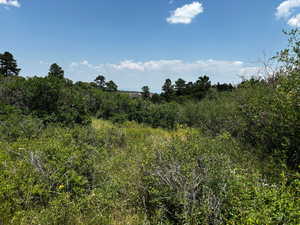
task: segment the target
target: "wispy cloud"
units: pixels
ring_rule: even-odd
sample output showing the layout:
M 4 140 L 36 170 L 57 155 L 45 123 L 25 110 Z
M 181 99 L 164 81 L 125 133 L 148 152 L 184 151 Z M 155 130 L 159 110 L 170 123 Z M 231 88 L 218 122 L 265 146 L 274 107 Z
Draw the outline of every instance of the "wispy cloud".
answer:
M 198 70 L 201 71 L 201 70 L 210 68 L 210 69 L 219 67 L 230 66 L 238 66 L 238 67 L 243 65 L 243 62 L 239 61 L 225 61 L 209 59 L 210 60 L 200 60 L 192 62 L 187 62 L 180 60 L 163 60 L 140 62 L 131 60 L 127 60 L 123 61 L 118 64 L 110 64 L 114 69 L 121 70 L 125 70 L 148 71 L 168 71 L 169 73 L 180 72 L 185 72 Z
M 0 4 L 6 5 L 7 6 L 20 7 L 21 5 L 19 1 L 17 0 L 0 0 Z
M 190 24 L 195 17 L 199 14 L 203 13 L 204 11 L 203 5 L 201 3 L 197 2 L 194 2 L 190 4 L 187 4 L 181 7 L 176 9 L 175 11 L 171 12 L 171 16 L 166 19 L 168 23 L 173 24 Z
M 51 64 L 42 60 L 40 60 L 39 63 L 41 65 L 45 65 L 50 66 Z
M 130 70 L 145 71 L 146 68 L 145 67 L 144 63 L 139 62 L 135 62 L 131 60 L 125 60 L 123 61 L 119 63 L 121 64 L 111 64 L 112 67 L 118 70 L 121 70 L 125 69 Z
M 293 17 L 288 20 L 288 24 L 293 27 L 300 27 L 300 14 L 297 15 Z
M 290 16 L 295 8 L 300 7 L 300 0 L 285 0 L 278 6 L 276 12 L 276 16 L 279 18 L 286 18 Z

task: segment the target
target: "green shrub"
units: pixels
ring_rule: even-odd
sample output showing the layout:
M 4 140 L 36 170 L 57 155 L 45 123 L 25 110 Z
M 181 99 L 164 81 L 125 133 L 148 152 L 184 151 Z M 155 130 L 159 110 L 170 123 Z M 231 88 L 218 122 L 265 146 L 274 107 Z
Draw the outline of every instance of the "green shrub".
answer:
M 245 225 L 268 224 L 296 225 L 299 224 L 300 218 L 300 206 L 299 193 L 300 187 L 299 178 L 299 174 L 291 181 L 287 183 L 287 178 L 286 175 L 282 174 L 281 183 L 269 183 L 261 178 L 258 174 L 249 174 L 241 173 L 233 179 L 229 192 L 228 204 L 224 213 L 226 218 L 226 224 L 233 224 L 237 225 L 241 224 Z
M 271 154 L 280 160 L 288 164 L 290 168 L 297 169 L 300 164 L 300 151 L 299 147 L 300 127 L 300 112 L 299 108 L 300 94 L 299 87 L 300 85 L 299 72 L 293 72 L 287 75 L 278 76 L 277 86 L 275 89 L 265 85 L 260 85 L 254 88 L 250 88 L 246 95 L 240 100 L 240 110 L 246 122 L 246 125 L 243 129 L 244 136 L 243 140 L 255 146 L 259 146 L 264 150 L 266 154 Z
M 140 201 L 143 205 L 152 224 L 222 224 L 223 220 L 222 214 L 223 204 L 227 197 L 227 190 L 231 177 L 231 160 L 226 151 L 236 151 L 232 149 L 239 148 L 231 140 L 226 141 L 226 136 L 216 140 L 191 136 L 185 141 L 181 141 L 177 139 L 173 139 L 168 147 L 157 151 L 156 157 L 143 167 L 144 174 L 142 181 Z
M 19 138 L 29 138 L 27 139 L 33 138 L 39 136 L 40 133 L 44 127 L 43 123 L 40 119 L 33 117 L 29 115 L 24 115 L 16 108 L 11 106 L 5 105 L 0 105 L 0 140 L 11 140 L 9 141 L 15 140 Z
M 215 98 L 206 98 L 200 102 L 197 103 L 193 102 L 189 102 L 183 105 L 186 122 L 188 126 L 200 128 L 204 132 L 208 135 L 215 136 L 219 135 L 226 131 L 226 132 L 230 132 L 233 136 L 238 137 L 242 135 L 240 131 L 245 125 L 244 119 L 239 111 L 237 99 L 236 101 L 235 97 L 239 94 L 237 90 L 232 93 L 218 93 Z

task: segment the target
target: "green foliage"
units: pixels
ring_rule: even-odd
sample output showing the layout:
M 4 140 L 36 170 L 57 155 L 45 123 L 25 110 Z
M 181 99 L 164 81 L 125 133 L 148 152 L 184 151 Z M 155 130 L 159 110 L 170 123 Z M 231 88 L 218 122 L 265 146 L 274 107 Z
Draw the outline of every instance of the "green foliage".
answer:
M 17 66 L 16 60 L 14 58 L 12 54 L 8 52 L 4 52 L 3 54 L 0 54 L 0 74 L 4 75 L 5 76 L 10 76 L 14 75 L 17 76 L 19 74 L 20 70 Z
M 72 85 L 71 85 L 69 81 L 64 79 L 53 77 L 48 77 L 44 78 L 36 77 L 26 79 L 17 77 L 3 77 L 0 86 L 0 100 L 5 104 L 12 105 L 20 109 L 25 115 L 30 113 L 40 118 L 46 123 L 55 122 L 66 124 L 72 124 L 76 123 L 85 124 L 89 122 L 88 114 L 88 110 L 84 100 L 81 95 L 81 92 Z
M 174 89 L 174 85 L 173 85 L 171 80 L 170 79 L 166 79 L 166 80 L 163 86 L 162 87 L 162 91 L 163 91 L 162 95 L 166 100 L 167 101 L 171 101 L 174 97 L 175 92 Z
M 19 71 L 11 53 L 0 54 L 0 131 L 0 224 L 26 225 L 93 224 L 176 224 L 180 225 L 211 224 L 279 224 L 296 225 L 300 223 L 299 179 L 300 151 L 300 107 L 299 32 L 294 30 L 287 34 L 291 35 L 289 48 L 279 53 L 276 57 L 284 66 L 268 79 L 254 78 L 244 81 L 235 88 L 230 84 L 220 84 L 212 85 L 207 76 L 199 77 L 197 81 L 188 83 L 179 78 L 174 84 L 167 78 L 161 95 L 155 94 L 150 98 L 149 86 L 143 87 L 143 98 L 134 98 L 117 90 L 117 86 L 113 81 L 105 82 L 105 76 L 98 76 L 93 83 L 81 82 L 76 83 L 64 78 L 64 71 L 56 64 L 51 65 L 48 77 L 21 78 L 17 76 Z M 98 117 L 91 122 L 91 116 Z
M 143 88 L 142 86 L 142 95 L 143 99 L 149 99 L 150 97 L 150 90 L 148 86 L 144 86 Z
M 112 81 L 110 81 L 106 83 L 106 89 L 104 89 L 110 92 L 116 92 L 118 90 L 118 86 Z
M 17 76 L 1 76 L 0 74 L 0 97 L 1 101 L 0 102 L 3 104 L 11 105 L 16 107 L 21 108 L 26 111 L 28 110 L 27 104 L 28 105 L 29 103 L 28 95 L 29 95 L 25 79 L 21 77 Z
M 162 88 L 163 92 L 161 95 L 167 102 L 174 101 L 178 102 L 183 103 L 188 100 L 202 100 L 209 92 L 212 86 L 208 76 L 200 76 L 197 81 L 193 83 L 194 82 L 185 83 L 187 82 L 180 78 L 176 81 L 175 80 L 175 85 L 173 85 L 171 80 L 167 78 Z M 231 86 L 232 90 L 233 88 L 230 83 L 229 85 L 225 84 L 221 85 L 219 84 L 214 88 L 216 88 L 220 91 L 227 91 Z
M 36 77 L 28 79 L 28 83 L 30 92 L 30 110 L 34 112 L 37 116 L 43 119 L 47 122 L 57 122 L 66 124 L 79 123 L 84 124 L 88 122 L 88 112 L 84 100 L 81 96 L 81 93 L 72 86 L 68 84 L 68 82 L 55 77 L 41 78 Z
M 217 89 L 217 91 L 221 92 L 226 91 L 231 91 L 235 88 L 231 85 L 233 84 L 228 83 L 230 84 L 223 83 L 225 84 L 220 84 L 218 81 L 217 85 L 213 85 L 213 87 Z
M 165 103 L 167 104 L 156 105 L 152 105 L 149 107 L 149 111 L 150 115 L 148 116 L 149 120 L 145 121 L 145 122 L 149 124 L 153 127 L 161 127 L 170 129 L 174 129 L 180 124 L 183 122 L 183 116 L 182 109 L 179 104 L 175 103 Z
M 19 137 L 26 138 L 30 139 L 31 138 L 37 137 L 43 128 L 43 122 L 40 120 L 36 118 L 29 115 L 23 115 L 20 111 L 20 110 L 14 107 L 7 105 L 0 104 L 0 140 L 15 140 L 19 138 Z
M 144 168 L 144 173 L 141 199 L 144 203 L 145 209 L 153 224 L 222 224 L 222 215 L 223 203 L 226 198 L 228 184 L 231 177 L 230 168 L 230 160 L 229 155 L 223 154 L 227 151 L 232 151 L 232 143 L 228 140 L 226 145 L 221 145 L 222 147 L 226 146 L 226 150 L 219 147 L 222 141 L 203 138 L 191 137 L 187 136 L 187 140 L 181 141 L 174 138 L 167 148 L 156 152 L 156 157 L 148 164 Z
M 90 132 L 87 128 L 77 128 L 74 130 L 69 130 L 58 128 L 49 128 L 42 136 L 35 140 L 27 141 L 20 139 L 12 145 L 1 144 L 1 155 L 5 161 L 1 161 L 0 165 L 2 172 L 0 176 L 1 185 L 0 192 L 1 200 L 0 215 L 8 218 L 12 218 L 13 224 L 17 224 L 18 217 L 22 215 L 22 220 L 28 216 L 22 212 L 31 211 L 39 212 L 43 215 L 43 207 L 49 207 L 47 214 L 47 219 L 54 222 L 54 224 L 60 224 L 61 219 L 65 220 L 69 225 L 73 223 L 63 213 L 73 213 L 79 210 L 74 202 L 77 198 L 88 194 L 96 187 L 97 179 L 102 179 L 95 176 L 97 172 L 95 171 L 96 165 L 100 157 L 102 142 L 93 139 Z M 74 208 L 71 207 L 59 213 L 58 212 L 70 203 Z M 58 221 L 52 220 L 50 216 L 56 213 L 58 213 L 54 218 L 59 219 Z M 96 151 L 95 146 L 101 147 Z M 42 220 L 46 224 L 50 221 Z M 88 136 L 85 132 L 89 132 Z
M 100 76 L 97 76 L 95 80 L 94 80 L 98 88 L 102 89 L 103 91 L 105 89 L 106 85 L 105 81 L 105 77 L 102 75 L 98 75 Z
M 195 98 L 200 100 L 205 97 L 209 90 L 211 86 L 211 82 L 209 81 L 209 77 L 207 76 L 202 76 L 201 78 L 200 76 L 194 85 L 193 90 L 193 95 Z
M 51 65 L 49 70 L 48 77 L 50 77 L 59 79 L 63 79 L 64 77 L 64 72 L 60 66 L 57 64 L 55 63 Z
M 180 78 L 181 79 L 179 79 L 176 81 L 175 82 L 176 95 L 179 96 L 183 95 L 186 91 L 186 81 Z
M 245 122 L 239 111 L 237 102 L 236 97 L 239 96 L 240 92 L 234 93 L 217 93 L 217 97 L 211 98 L 205 98 L 200 102 L 196 104 L 192 101 L 184 103 L 184 111 L 186 119 L 187 126 L 197 127 L 207 134 L 213 136 L 219 135 L 225 131 L 230 132 L 233 136 L 238 137 L 242 136 L 241 131 L 245 125 Z
M 50 127 L 41 129 L 37 135 L 29 138 L 20 134 L 18 139 L 1 139 L 0 144 L 0 221 L 5 224 L 112 224 L 241 224 L 269 223 L 296 224 L 299 210 L 299 202 L 296 198 L 299 182 L 290 178 L 284 183 L 272 183 L 261 179 L 259 161 L 254 152 L 250 154 L 233 138 L 227 132 L 214 138 L 205 137 L 195 130 L 188 128 L 179 128 L 175 131 L 168 131 L 153 129 L 133 123 L 127 123 L 115 125 L 99 120 L 93 122 L 93 127 L 76 126 L 72 128 Z M 8 107 L 4 111 L 11 113 L 16 109 Z
M 160 94 L 154 93 L 151 98 L 151 102 L 156 103 L 154 104 L 162 103 L 163 102 L 163 98 L 159 95 Z
M 21 114 L 11 114 L 8 116 L 3 120 L 3 116 L 0 120 L 0 140 L 15 140 L 21 137 L 28 138 L 28 139 L 32 138 L 37 137 L 44 126 L 42 121 L 38 119 L 31 116 L 25 116 Z
M 297 177 L 293 178 L 290 184 L 287 183 L 287 177 L 283 172 L 280 183 L 272 184 L 266 182 L 256 174 L 248 175 L 250 174 L 242 174 L 236 177 L 231 185 L 230 196 L 226 212 L 227 214 L 226 224 L 244 224 L 248 225 L 261 224 L 273 224 L 294 225 L 299 224 L 300 218 L 300 201 L 298 197 L 300 188 L 299 177 L 299 173 Z
M 277 87 L 273 88 L 263 84 L 256 85 L 255 87 L 247 87 L 244 96 L 239 101 L 239 108 L 246 123 L 243 140 L 253 145 L 262 147 L 267 154 L 272 154 L 280 160 L 286 161 L 291 168 L 297 169 L 300 164 L 299 147 L 300 110 L 299 109 L 299 72 L 294 72 L 287 75 L 278 77 Z
M 299 106 L 300 98 L 300 72 L 293 72 L 288 76 L 282 77 L 276 90 L 276 97 L 274 100 L 272 111 L 275 112 L 276 117 L 272 119 L 275 121 L 280 122 L 279 128 L 276 128 L 276 132 L 280 133 L 281 137 L 280 136 L 281 144 L 281 148 L 287 157 L 289 165 L 295 168 L 299 167 L 300 163 L 300 105 Z

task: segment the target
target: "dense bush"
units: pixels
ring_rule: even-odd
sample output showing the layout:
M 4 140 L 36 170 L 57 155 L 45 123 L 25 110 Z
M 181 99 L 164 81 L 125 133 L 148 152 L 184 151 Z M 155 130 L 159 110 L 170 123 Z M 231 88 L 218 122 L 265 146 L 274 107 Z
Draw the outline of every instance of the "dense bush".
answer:
M 141 192 L 141 199 L 144 204 L 146 212 L 153 224 L 222 224 L 223 220 L 222 215 L 223 203 L 226 198 L 229 181 L 232 178 L 229 154 L 224 154 L 227 150 L 232 151 L 235 147 L 230 144 L 225 150 L 221 142 L 210 139 L 202 138 L 189 137 L 184 142 L 174 138 L 168 147 L 156 152 L 156 157 L 144 167 L 144 171 L 143 184 Z
M 71 82 L 67 80 L 50 77 L 41 78 L 39 77 L 35 77 L 27 79 L 14 76 L 12 77 L 1 77 L 0 94 L 1 103 L 13 106 L 19 109 L 24 114 L 31 114 L 41 119 L 46 123 L 56 122 L 57 123 L 62 123 L 67 125 L 76 123 L 81 124 L 89 124 L 88 111 L 85 100 L 79 91 L 75 88 L 73 86 Z
M 84 199 L 103 184 L 105 177 L 99 175 L 100 171 L 97 170 L 97 164 L 101 162 L 102 156 L 102 148 L 104 145 L 104 139 L 96 135 L 95 131 L 90 128 L 80 128 L 66 129 L 54 128 L 47 128 L 39 138 L 30 140 L 21 138 L 11 144 L 1 142 L 0 163 L 1 172 L 0 179 L 1 186 L 0 191 L 1 206 L 0 209 L 1 221 L 5 224 L 13 223 L 11 224 L 34 224 L 39 223 L 48 224 L 49 220 L 53 224 L 72 224 L 73 218 L 80 209 L 79 205 L 81 201 L 88 201 L 88 199 Z M 29 215 L 35 215 L 32 219 Z M 64 209 L 67 204 L 68 208 Z
M 20 111 L 20 110 L 14 107 L 7 105 L 0 104 L 0 140 L 15 140 L 21 137 L 22 138 L 29 138 L 27 139 L 33 138 L 39 136 L 39 135 L 42 130 L 44 126 L 42 120 L 36 118 L 29 115 L 23 115 Z
M 298 72 L 294 72 L 286 76 L 279 76 L 276 89 L 263 85 L 248 89 L 253 93 L 248 92 L 240 102 L 239 108 L 246 123 L 243 139 L 252 144 L 263 148 L 267 154 L 272 154 L 282 160 L 287 160 L 288 165 L 292 168 L 296 169 L 300 164 L 300 147 L 299 139 L 300 135 L 299 131 L 300 126 L 299 93 L 299 87 L 300 85 Z
M 68 124 L 76 123 L 81 124 L 85 124 L 89 122 L 87 106 L 86 105 L 83 97 L 79 91 L 74 88 L 72 84 L 67 80 L 62 80 L 54 77 L 50 77 L 42 78 L 35 77 L 28 79 L 28 87 L 30 94 L 29 98 L 30 100 L 29 108 L 33 113 L 47 122 L 52 122 Z
M 300 212 L 299 214 L 300 206 L 300 201 L 298 197 L 300 185 L 299 180 L 299 174 L 292 178 L 283 173 L 280 176 L 280 182 L 276 183 L 270 183 L 263 179 L 260 174 L 254 173 L 242 172 L 233 179 L 228 192 L 228 201 L 226 204 L 226 209 L 224 213 L 226 224 L 245 224 L 249 225 L 256 224 L 282 224 L 286 225 L 291 224 L 299 224 Z

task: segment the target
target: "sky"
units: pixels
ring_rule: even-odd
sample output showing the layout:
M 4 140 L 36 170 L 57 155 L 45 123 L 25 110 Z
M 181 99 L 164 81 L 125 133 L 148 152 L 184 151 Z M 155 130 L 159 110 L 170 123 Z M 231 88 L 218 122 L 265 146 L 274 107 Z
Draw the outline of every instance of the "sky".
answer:
M 109 80 L 115 81 L 121 90 L 140 90 L 143 86 L 148 85 L 152 91 L 159 92 L 166 77 L 174 81 L 181 77 L 187 81 L 195 81 L 199 76 L 208 75 L 213 83 L 224 82 L 238 83 L 241 78 L 259 74 L 262 70 L 262 63 L 268 58 L 273 56 L 287 45 L 286 37 L 282 33 L 283 29 L 295 28 L 300 26 L 300 0 L 204 0 L 200 1 L 190 0 L 0 0 L 0 52 L 9 51 L 14 55 L 21 70 L 21 76 L 45 76 L 51 63 L 58 63 L 65 71 L 65 76 L 74 81 L 93 81 L 96 76 L 100 74 L 105 76 Z

